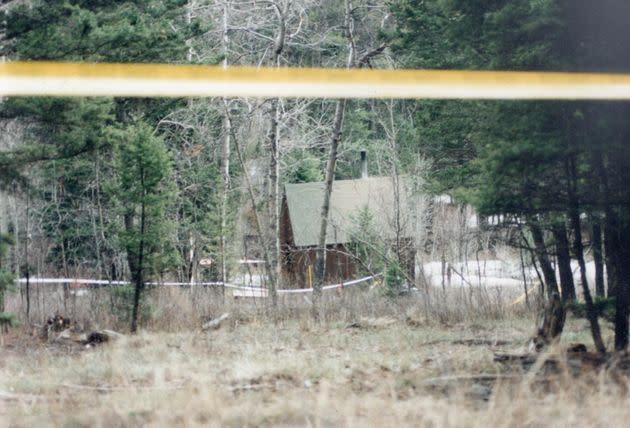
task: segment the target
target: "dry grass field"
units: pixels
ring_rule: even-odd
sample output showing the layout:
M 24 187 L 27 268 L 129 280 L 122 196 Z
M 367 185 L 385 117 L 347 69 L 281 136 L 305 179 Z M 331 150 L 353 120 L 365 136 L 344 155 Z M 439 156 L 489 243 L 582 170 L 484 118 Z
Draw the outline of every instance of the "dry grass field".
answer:
M 560 370 L 556 376 L 540 378 L 538 367 L 526 372 L 493 362 L 494 351 L 524 352 L 534 324 L 533 313 L 486 297 L 486 305 L 450 295 L 451 304 L 436 298 L 430 306 L 422 299 L 413 298 L 395 302 L 370 293 L 328 300 L 324 319 L 319 325 L 310 321 L 307 301 L 281 302 L 280 314 L 272 319 L 258 303 L 228 301 L 225 305 L 185 307 L 189 301 L 178 289 L 153 295 L 152 302 L 160 311 L 139 334 L 94 347 L 43 341 L 31 333 L 25 323 L 5 336 L 5 345 L 0 350 L 0 427 L 56 426 L 67 427 L 187 426 L 246 427 L 268 426 L 439 427 L 460 426 L 467 427 L 626 426 L 630 418 L 630 398 L 627 379 L 612 378 L 608 373 L 585 373 L 575 380 L 570 370 Z M 569 318 L 562 343 L 581 341 L 591 347 L 585 321 Z M 199 327 L 204 318 L 215 316 L 225 310 L 231 317 L 216 331 L 202 332 Z M 103 328 L 107 318 L 89 320 Z

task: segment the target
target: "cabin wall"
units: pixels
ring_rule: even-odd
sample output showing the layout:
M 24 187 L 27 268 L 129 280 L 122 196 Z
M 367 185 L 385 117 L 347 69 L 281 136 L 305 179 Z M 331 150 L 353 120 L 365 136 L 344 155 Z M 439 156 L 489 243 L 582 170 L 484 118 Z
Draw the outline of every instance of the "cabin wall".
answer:
M 283 280 L 285 288 L 306 288 L 312 285 L 317 252 L 316 247 L 294 248 L 285 248 L 283 255 L 283 272 L 284 276 Z M 346 280 L 353 279 L 356 273 L 356 266 L 353 257 L 347 253 L 346 248 L 341 244 L 327 246 L 326 263 L 326 269 L 324 282 L 327 284 L 336 283 Z M 309 269 L 310 271 L 310 282 L 309 279 Z

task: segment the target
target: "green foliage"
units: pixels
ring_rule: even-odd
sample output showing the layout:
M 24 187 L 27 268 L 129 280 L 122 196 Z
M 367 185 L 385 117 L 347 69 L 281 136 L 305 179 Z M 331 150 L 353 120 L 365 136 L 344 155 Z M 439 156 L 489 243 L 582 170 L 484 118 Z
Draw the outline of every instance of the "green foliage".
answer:
M 384 281 L 385 279 L 385 294 L 389 297 L 395 297 L 399 296 L 407 291 L 405 286 L 406 282 L 406 277 L 404 272 L 400 265 L 397 261 L 389 261 L 386 266 Z
M 0 269 L 0 293 L 3 297 L 5 292 L 11 291 L 15 291 L 16 287 L 15 286 L 15 277 L 13 273 L 5 269 Z
M 11 271 L 4 268 L 4 259 L 10 245 L 13 245 L 13 238 L 9 235 L 0 234 L 0 324 L 11 326 L 14 321 L 13 315 L 8 313 L 4 312 L 4 303 L 5 293 L 8 291 L 13 291 L 15 288 L 15 278 Z
M 595 312 L 599 318 L 603 318 L 609 322 L 614 323 L 615 309 L 616 301 L 614 297 L 602 298 L 604 297 L 596 297 L 593 301 Z M 587 319 L 586 309 L 586 305 L 582 302 L 575 301 L 568 304 L 567 309 L 572 312 L 575 317 Z
M 517 217 L 548 228 L 554 219 L 568 217 L 579 223 L 581 213 L 602 215 L 605 226 L 607 266 L 611 272 L 609 287 L 614 289 L 620 299 L 628 299 L 627 286 L 630 274 L 625 262 L 629 256 L 630 222 L 627 221 L 630 203 L 630 149 L 627 141 L 630 130 L 627 119 L 630 103 L 534 101 L 471 102 L 449 101 L 445 102 L 419 102 L 418 114 L 419 136 L 436 168 L 433 178 L 438 188 L 471 203 L 483 214 L 508 214 L 507 218 Z M 401 25 L 392 36 L 394 49 L 404 55 L 408 66 L 435 68 L 577 71 L 630 71 L 630 38 L 624 18 L 630 11 L 630 3 L 614 0 L 598 2 L 557 0 L 520 1 L 512 0 L 482 1 L 478 0 L 398 0 L 391 6 Z M 615 349 L 624 349 L 628 342 L 628 305 L 618 305 L 615 317 Z M 595 306 L 605 316 L 610 316 L 611 302 L 599 302 Z M 581 256 L 580 242 L 575 247 L 576 255 Z M 544 246 L 544 234 L 540 234 L 539 246 Z M 595 320 L 591 320 L 594 333 L 598 330 Z
M 0 312 L 0 332 L 9 328 L 9 327 L 13 327 L 17 325 L 17 320 L 15 314 L 4 312 Z
M 135 333 L 142 308 L 142 291 L 146 280 L 153 275 L 162 273 L 177 264 L 177 254 L 173 245 L 171 224 L 165 217 L 165 212 L 174 198 L 171 183 L 171 160 L 161 137 L 154 136 L 150 127 L 144 123 L 138 122 L 114 133 L 117 138 L 115 149 L 114 164 L 117 176 L 113 186 L 113 196 L 118 204 L 122 219 L 122 225 L 118 230 L 118 240 L 126 252 L 128 265 L 134 289 L 132 307 L 131 330 Z
M 65 98 L 37 98 L 21 97 L 19 98 L 9 98 L 0 105 L 0 118 L 19 118 L 32 124 L 27 129 L 24 143 L 8 151 L 0 152 L 0 165 L 4 165 L 8 168 L 0 174 L 0 188 L 15 179 L 25 182 L 20 170 L 25 164 L 41 160 L 68 159 L 105 146 L 106 142 L 105 131 L 114 118 L 114 105 L 111 99 Z
M 295 159 L 285 161 L 291 166 L 285 172 L 285 180 L 289 183 L 297 183 L 320 182 L 324 180 L 321 164 L 320 160 L 313 156 L 299 151 L 299 155 L 294 155 Z
M 10 235 L 0 234 L 0 258 L 5 256 L 10 246 L 14 244 L 14 240 L 12 236 Z
M 352 225 L 349 233 L 350 241 L 348 245 L 348 250 L 356 260 L 359 271 L 358 274 L 372 274 L 376 272 L 380 272 L 384 271 L 387 252 L 385 242 L 380 234 L 375 221 L 374 216 L 367 207 L 362 207 L 351 217 Z
M 142 62 L 165 62 L 174 60 L 173 51 L 178 51 L 181 59 L 185 57 L 185 40 L 201 30 L 196 27 L 185 27 L 176 32 L 170 24 L 182 15 L 182 9 L 186 2 L 182 0 L 169 0 L 87 1 L 76 0 L 66 1 L 47 1 L 39 0 L 11 9 L 7 21 L 7 37 L 10 41 L 6 54 L 14 54 L 23 59 L 27 58 L 35 60 L 82 60 L 124 62 L 132 60 Z
M 122 285 L 120 286 L 116 286 L 108 287 L 108 291 L 110 303 L 111 313 L 119 322 L 127 324 L 131 321 L 135 288 L 133 285 Z M 144 300 L 144 304 L 140 306 L 139 319 L 142 323 L 148 321 L 153 317 L 154 309 L 149 303 L 148 305 L 146 297 Z
M 165 217 L 166 208 L 173 202 L 174 192 L 171 181 L 171 161 L 162 138 L 154 136 L 151 129 L 145 123 L 138 123 L 115 133 L 117 143 L 115 148 L 114 165 L 118 175 L 114 183 L 113 192 L 123 218 L 123 226 L 118 232 L 120 243 L 127 251 L 131 273 L 135 275 L 135 269 L 141 269 L 143 274 L 149 275 L 161 272 L 174 264 L 176 259 L 171 240 L 172 227 Z
M 580 150 L 590 151 L 598 145 L 611 143 L 603 138 L 602 129 L 597 132 L 589 132 L 588 128 L 594 129 L 602 114 L 587 104 L 545 101 L 527 102 L 423 101 L 418 103 L 416 118 L 420 146 L 433 165 L 431 188 L 436 192 L 447 192 L 475 205 L 484 214 L 503 214 L 544 213 L 565 209 L 567 201 L 566 190 L 567 182 L 566 159 L 574 155 L 584 172 L 589 168 L 583 165 L 590 155 L 580 159 Z M 601 8 L 581 2 L 579 7 L 557 0 L 522 2 L 507 0 L 487 2 L 460 0 L 439 1 L 399 0 L 391 6 L 399 21 L 399 29 L 390 36 L 394 48 L 411 67 L 519 70 L 551 70 L 580 69 L 597 50 L 584 49 L 607 31 L 589 28 L 589 36 L 579 33 L 585 11 L 597 16 Z M 626 63 L 625 54 L 604 61 Z M 585 195 L 594 190 L 584 186 Z M 609 11 L 616 8 L 607 4 Z
M 10 235 L 0 234 L 0 296 L 3 300 L 0 300 L 0 308 L 4 307 L 3 303 L 4 301 L 4 293 L 7 291 L 13 291 L 15 288 L 15 278 L 12 272 L 4 267 L 4 259 L 7 253 L 10 246 L 13 245 L 14 241 L 13 237 Z
M 12 183 L 29 185 L 23 174 L 23 165 L 42 160 L 47 161 L 29 177 L 34 183 L 43 185 L 33 191 L 33 195 L 42 198 L 46 208 L 42 213 L 41 223 L 47 238 L 52 241 L 52 248 L 47 260 L 59 270 L 81 263 L 83 268 L 101 268 L 101 274 L 114 264 L 117 234 L 109 220 L 114 217 L 112 196 L 103 190 L 103 183 L 112 180 L 112 143 L 118 138 L 110 131 L 123 128 L 135 117 L 142 117 L 146 122 L 155 124 L 171 110 L 182 105 L 182 99 L 139 99 L 20 97 L 5 99 L 0 105 L 0 119 L 18 118 L 28 125 L 23 141 L 10 150 L 0 152 L 0 189 Z M 194 20 L 192 24 L 185 20 L 186 0 L 129 0 L 124 2 L 109 0 L 90 1 L 80 0 L 37 0 L 8 8 L 1 54 L 12 60 L 43 60 L 177 63 L 186 60 L 187 42 L 196 43 L 196 39 L 204 30 Z M 98 212 L 98 222 L 94 218 L 94 212 Z M 163 266 L 173 264 L 164 260 Z

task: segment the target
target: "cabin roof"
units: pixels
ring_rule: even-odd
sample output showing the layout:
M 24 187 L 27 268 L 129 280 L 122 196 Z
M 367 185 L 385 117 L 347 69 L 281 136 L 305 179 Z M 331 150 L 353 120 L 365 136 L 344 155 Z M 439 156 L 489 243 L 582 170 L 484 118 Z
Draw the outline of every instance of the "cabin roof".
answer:
M 333 182 L 328 226 L 326 240 L 326 245 L 346 243 L 350 241 L 350 235 L 357 215 L 363 208 L 367 207 L 373 217 L 376 228 L 387 238 L 392 238 L 396 215 L 396 196 L 394 181 L 391 177 L 371 177 L 352 180 L 338 180 Z M 317 246 L 320 226 L 320 219 L 325 185 L 323 182 L 288 184 L 284 187 L 289 217 L 293 233 L 294 244 L 299 247 L 312 246 Z M 407 205 L 407 192 L 400 179 L 400 207 L 403 213 Z

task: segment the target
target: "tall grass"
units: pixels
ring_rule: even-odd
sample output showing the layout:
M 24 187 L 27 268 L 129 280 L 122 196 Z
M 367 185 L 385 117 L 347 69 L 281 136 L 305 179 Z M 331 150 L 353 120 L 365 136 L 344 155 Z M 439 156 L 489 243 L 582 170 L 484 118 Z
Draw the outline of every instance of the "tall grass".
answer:
M 400 321 L 408 318 L 426 322 L 455 323 L 479 319 L 500 319 L 532 313 L 523 303 L 512 303 L 521 291 L 513 288 L 433 288 L 413 291 L 396 297 L 388 297 L 381 286 L 364 286 L 324 292 L 322 303 L 322 320 L 326 323 L 350 323 L 363 318 L 389 317 Z M 228 311 L 235 320 L 255 320 L 263 322 L 309 321 L 311 300 L 310 293 L 281 295 L 277 309 L 272 311 L 269 299 L 259 298 L 241 298 L 237 300 L 232 297 L 229 289 L 223 294 L 219 287 L 197 287 L 193 289 L 174 287 L 153 287 L 145 290 L 141 311 L 141 327 L 147 329 L 173 332 L 196 328 L 205 320 L 214 318 Z M 101 288 L 88 290 L 82 295 L 70 295 L 65 300 L 62 286 L 36 285 L 31 287 L 31 309 L 27 320 L 25 310 L 25 297 L 18 292 L 7 295 L 7 310 L 16 313 L 21 324 L 43 324 L 50 317 L 56 314 L 63 314 L 86 328 L 99 327 L 126 330 L 129 317 L 130 305 L 124 300 L 128 293 L 119 287 Z

